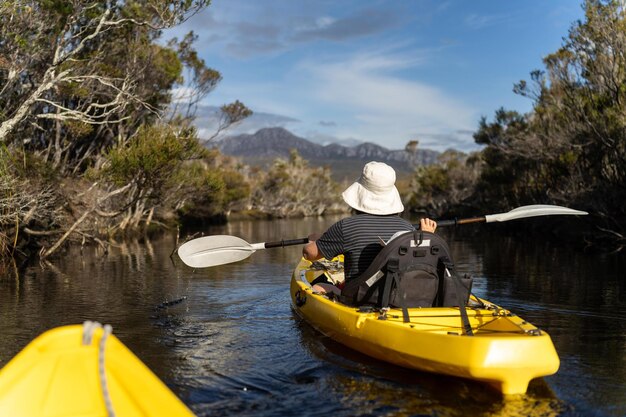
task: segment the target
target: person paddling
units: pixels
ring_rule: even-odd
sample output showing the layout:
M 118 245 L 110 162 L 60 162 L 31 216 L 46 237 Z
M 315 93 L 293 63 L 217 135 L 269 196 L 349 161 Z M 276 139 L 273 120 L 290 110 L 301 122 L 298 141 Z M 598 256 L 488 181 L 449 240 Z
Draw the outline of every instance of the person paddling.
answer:
M 399 193 L 395 185 L 396 175 L 394 169 L 385 163 L 372 161 L 366 164 L 359 179 L 347 188 L 342 194 L 343 199 L 353 210 L 353 215 L 343 219 L 329 227 L 323 235 L 313 234 L 308 237 L 310 241 L 303 249 L 303 257 L 311 262 L 322 258 L 331 259 L 340 254 L 344 254 L 344 266 L 345 280 L 348 281 L 357 277 L 364 272 L 388 240 L 397 232 L 414 230 L 413 225 L 398 215 L 404 210 Z M 437 225 L 433 220 L 426 218 L 420 220 L 421 231 L 435 232 Z M 314 290 L 322 293 L 331 291 L 337 293 L 341 291 L 331 284 L 321 283 L 313 286 Z

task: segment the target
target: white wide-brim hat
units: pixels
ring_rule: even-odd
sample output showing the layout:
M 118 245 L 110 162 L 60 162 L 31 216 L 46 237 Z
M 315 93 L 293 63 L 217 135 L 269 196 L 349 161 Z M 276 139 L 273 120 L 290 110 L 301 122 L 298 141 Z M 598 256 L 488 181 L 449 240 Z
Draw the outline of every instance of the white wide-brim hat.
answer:
M 351 207 L 359 211 L 371 214 L 380 215 L 388 215 L 402 212 L 404 209 L 399 193 L 395 185 L 396 175 L 394 169 L 385 163 L 377 162 L 369 162 L 364 167 L 360 178 L 345 190 L 342 194 L 344 201 Z

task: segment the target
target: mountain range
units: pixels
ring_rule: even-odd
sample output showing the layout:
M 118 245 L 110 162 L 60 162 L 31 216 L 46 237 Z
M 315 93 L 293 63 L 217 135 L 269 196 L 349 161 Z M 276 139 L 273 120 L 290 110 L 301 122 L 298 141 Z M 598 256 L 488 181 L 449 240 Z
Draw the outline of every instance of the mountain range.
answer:
M 364 164 L 370 161 L 384 162 L 395 168 L 399 175 L 412 173 L 416 166 L 431 164 L 435 162 L 439 153 L 433 150 L 417 149 L 414 154 L 403 150 L 391 150 L 372 143 L 362 143 L 355 146 L 345 146 L 334 143 L 323 145 L 317 144 L 295 135 L 282 127 L 263 128 L 253 134 L 241 134 L 226 137 L 214 144 L 223 154 L 239 157 L 247 164 L 266 167 L 277 158 L 288 158 L 291 150 L 294 149 L 313 166 L 318 165 L 328 166 L 336 180 L 354 180 L 360 173 Z

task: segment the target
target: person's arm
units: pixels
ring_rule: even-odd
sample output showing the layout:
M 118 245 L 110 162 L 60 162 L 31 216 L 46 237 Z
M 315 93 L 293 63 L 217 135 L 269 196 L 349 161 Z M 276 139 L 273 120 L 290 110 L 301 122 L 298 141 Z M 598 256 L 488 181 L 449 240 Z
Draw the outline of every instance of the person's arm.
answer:
M 315 233 L 308 235 L 309 243 L 303 247 L 303 257 L 312 262 L 322 258 L 331 259 L 339 254 L 343 253 L 342 226 L 342 222 L 341 220 L 331 226 L 321 235 Z
M 317 246 L 316 241 L 320 236 L 319 234 L 312 234 L 308 237 L 310 242 L 304 246 L 302 251 L 303 255 L 303 258 L 312 262 L 319 259 L 323 257 L 320 252 Z
M 428 232 L 434 233 L 437 227 L 437 223 L 435 221 L 428 218 L 423 218 L 421 219 L 420 220 L 420 230 Z

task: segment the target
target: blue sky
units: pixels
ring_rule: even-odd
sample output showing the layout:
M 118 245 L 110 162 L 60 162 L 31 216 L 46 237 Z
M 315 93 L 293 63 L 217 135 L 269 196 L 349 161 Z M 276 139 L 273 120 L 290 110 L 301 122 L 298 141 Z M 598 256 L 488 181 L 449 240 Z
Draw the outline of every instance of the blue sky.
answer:
M 531 70 L 543 68 L 542 58 L 559 47 L 573 22 L 583 16 L 580 0 L 445 0 L 214 0 L 209 7 L 164 36 L 180 36 L 192 29 L 199 37 L 196 47 L 207 65 L 221 72 L 223 80 L 205 100 L 196 120 L 201 133 L 209 136 L 215 122 L 212 111 L 215 107 L 239 99 L 256 113 L 230 133 L 252 133 L 263 127 L 281 126 L 304 138 L 319 142 L 354 140 L 377 143 L 390 149 L 402 149 L 410 139 L 418 139 L 421 147 L 442 151 L 448 148 L 470 151 L 477 149 L 472 137 L 481 116 L 491 117 L 498 107 L 527 112 L 533 103 L 512 93 L 513 84 L 528 77 Z

